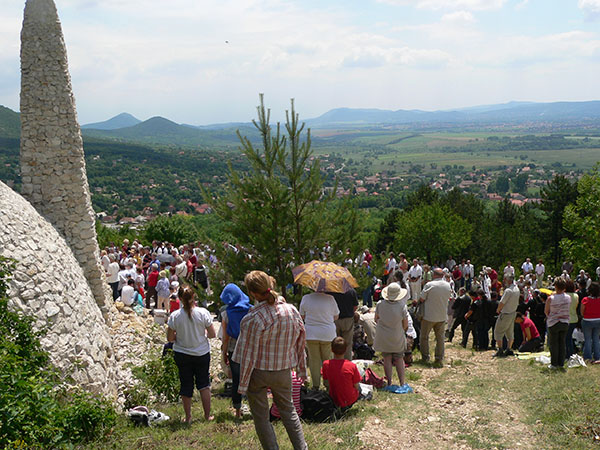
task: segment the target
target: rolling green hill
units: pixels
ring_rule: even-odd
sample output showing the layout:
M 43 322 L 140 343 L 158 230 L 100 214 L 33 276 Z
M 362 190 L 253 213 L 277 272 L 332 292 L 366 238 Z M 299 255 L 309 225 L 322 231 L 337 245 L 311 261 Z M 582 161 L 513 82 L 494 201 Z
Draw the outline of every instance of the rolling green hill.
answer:
M 135 117 L 130 114 L 126 113 L 122 113 L 105 121 L 101 122 L 92 123 L 80 126 L 82 129 L 86 129 L 109 130 L 118 129 L 133 126 L 139 124 L 141 121 Z
M 82 129 L 84 136 L 93 137 L 114 141 L 128 142 L 175 147 L 199 148 L 203 149 L 216 148 L 220 149 L 235 148 L 239 147 L 239 140 L 236 133 L 236 128 L 210 129 L 202 129 L 178 124 L 162 117 L 154 117 L 134 126 L 111 130 Z M 242 134 L 254 140 L 258 140 L 258 134 L 254 128 L 246 126 L 239 129 Z
M 20 118 L 19 113 L 15 112 L 10 109 L 0 105 L 0 137 L 13 138 L 18 138 L 20 135 Z

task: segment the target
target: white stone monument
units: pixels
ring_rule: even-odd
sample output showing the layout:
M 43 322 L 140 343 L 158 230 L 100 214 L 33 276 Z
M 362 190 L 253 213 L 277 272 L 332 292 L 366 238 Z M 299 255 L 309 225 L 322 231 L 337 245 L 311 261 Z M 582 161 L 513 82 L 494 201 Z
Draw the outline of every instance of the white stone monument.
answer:
M 93 295 L 105 318 L 112 306 L 112 302 L 105 276 L 99 261 L 99 252 L 95 227 L 95 216 L 92 207 L 86 171 L 81 133 L 77 118 L 63 35 L 54 0 L 27 0 L 21 36 L 21 162 L 22 192 L 40 214 L 44 217 L 62 234 L 80 265 Z

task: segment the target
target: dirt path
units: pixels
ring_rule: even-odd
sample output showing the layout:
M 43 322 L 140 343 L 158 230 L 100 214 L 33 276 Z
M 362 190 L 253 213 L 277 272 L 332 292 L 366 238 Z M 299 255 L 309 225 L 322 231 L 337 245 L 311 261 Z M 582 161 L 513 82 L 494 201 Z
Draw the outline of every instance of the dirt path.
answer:
M 458 344 L 446 344 L 446 365 L 439 370 L 417 364 L 407 369 L 408 382 L 416 393 L 409 395 L 396 395 L 379 392 L 389 398 L 377 404 L 378 414 L 368 419 L 359 434 L 364 449 L 416 448 L 414 449 L 448 448 L 507 448 L 530 449 L 537 448 L 535 425 L 528 425 L 522 409 L 517 402 L 517 397 L 502 387 L 503 372 L 502 363 L 491 357 L 493 352 L 475 352 L 463 349 Z

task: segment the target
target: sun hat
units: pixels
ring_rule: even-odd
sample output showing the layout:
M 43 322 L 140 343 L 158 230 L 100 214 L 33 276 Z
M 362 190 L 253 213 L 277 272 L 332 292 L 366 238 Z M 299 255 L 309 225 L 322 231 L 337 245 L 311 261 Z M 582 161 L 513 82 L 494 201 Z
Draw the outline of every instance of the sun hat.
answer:
M 389 285 L 383 289 L 381 294 L 384 299 L 391 301 L 396 301 L 401 299 L 405 297 L 408 291 L 400 286 L 400 284 L 394 282 Z
M 367 313 L 369 311 L 369 307 L 365 305 L 363 305 L 359 310 L 360 313 L 363 314 Z

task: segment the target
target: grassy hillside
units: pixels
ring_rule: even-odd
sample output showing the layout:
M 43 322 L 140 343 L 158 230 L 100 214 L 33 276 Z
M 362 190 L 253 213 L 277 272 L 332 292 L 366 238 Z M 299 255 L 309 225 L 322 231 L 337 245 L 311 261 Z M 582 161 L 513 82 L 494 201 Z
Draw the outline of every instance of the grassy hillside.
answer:
M 18 138 L 20 135 L 20 115 L 16 112 L 10 109 L 0 105 L 0 137 L 13 138 Z
M 456 344 L 446 344 L 446 364 L 440 370 L 418 363 L 407 369 L 407 381 L 415 389 L 413 394 L 397 395 L 376 390 L 373 401 L 360 401 L 353 406 L 345 418 L 329 424 L 302 423 L 309 449 L 371 449 L 380 450 L 398 448 L 435 449 L 446 448 L 466 449 L 470 448 L 491 449 L 517 448 L 524 449 L 588 449 L 596 447 L 600 430 L 600 401 L 597 384 L 600 366 L 570 369 L 565 372 L 551 372 L 540 364 L 511 358 L 496 360 L 491 357 L 492 351 L 475 353 Z M 237 421 L 232 418 L 230 399 L 213 396 L 211 407 L 216 421 L 208 423 L 201 420 L 200 399 L 194 398 L 192 415 L 197 419 L 189 427 L 178 423 L 183 411 L 180 404 L 148 405 L 169 415 L 173 420 L 150 428 L 132 427 L 123 416 L 113 434 L 106 441 L 93 443 L 86 448 L 104 449 L 162 448 L 181 449 L 222 449 L 245 448 L 252 449 L 260 447 L 250 414 Z M 280 421 L 273 424 L 281 448 L 291 448 L 284 428 Z M 221 386 L 214 382 L 213 393 L 220 392 Z M 382 375 L 382 367 L 374 364 L 374 370 Z

